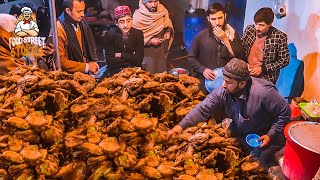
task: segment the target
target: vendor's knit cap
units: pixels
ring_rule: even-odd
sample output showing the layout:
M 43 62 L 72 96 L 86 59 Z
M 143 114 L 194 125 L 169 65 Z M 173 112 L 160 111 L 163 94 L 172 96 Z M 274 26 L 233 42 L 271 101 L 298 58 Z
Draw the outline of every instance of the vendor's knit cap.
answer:
M 248 64 L 244 61 L 236 58 L 233 58 L 224 66 L 222 70 L 223 74 L 224 75 L 236 80 L 244 80 L 250 77 L 250 73 L 248 68 Z
M 123 17 L 127 16 L 131 16 L 132 15 L 131 12 L 130 8 L 127 6 L 119 6 L 115 8 L 114 11 L 114 15 L 116 20 Z

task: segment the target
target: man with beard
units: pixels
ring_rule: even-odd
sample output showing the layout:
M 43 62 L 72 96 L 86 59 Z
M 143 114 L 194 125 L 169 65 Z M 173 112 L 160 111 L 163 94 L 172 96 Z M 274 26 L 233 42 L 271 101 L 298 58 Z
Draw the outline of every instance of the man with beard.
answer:
M 268 81 L 260 78 L 250 77 L 250 73 L 248 68 L 248 64 L 242 60 L 234 58 L 223 67 L 224 82 L 222 87 L 214 89 L 206 98 L 188 113 L 180 123 L 167 132 L 167 136 L 168 138 L 179 135 L 183 129 L 196 125 L 200 122 L 206 121 L 211 115 L 215 113 L 217 109 L 223 108 L 227 118 L 232 119 L 229 129 L 231 133 L 231 136 L 237 137 L 246 150 L 251 150 L 245 142 L 246 135 L 253 133 L 257 134 L 261 136 L 259 141 L 263 142 L 253 155 L 257 158 L 264 167 L 269 168 L 277 163 L 274 156 L 275 152 L 280 151 L 285 144 L 285 140 L 283 132 L 285 125 L 289 122 L 291 112 L 288 104 L 284 98 L 280 96 L 274 85 Z
M 226 15 L 225 10 L 221 4 L 217 3 L 214 3 L 208 7 L 207 14 L 207 18 L 209 22 L 209 27 L 199 32 L 192 42 L 192 47 L 188 55 L 188 61 L 189 63 L 196 73 L 195 76 L 200 79 L 200 83 L 199 87 L 203 93 L 208 94 L 208 92 L 205 87 L 205 78 L 210 80 L 214 80 L 215 76 L 213 69 L 217 68 L 222 67 L 233 57 L 242 58 L 243 54 L 243 50 L 240 39 L 237 32 L 228 24 L 226 24 Z
M 95 62 L 97 59 L 96 51 L 96 47 L 93 35 L 87 23 L 83 20 L 85 7 L 85 2 L 82 0 L 64 0 L 63 4 L 65 9 L 63 13 L 59 16 L 57 24 L 59 50 L 61 65 L 62 70 L 72 73 L 77 72 L 90 73 L 94 74 L 98 72 L 99 68 L 98 64 Z
M 133 16 L 133 27 L 140 30 L 144 32 L 144 57 L 142 65 L 144 69 L 152 73 L 160 73 L 167 70 L 167 64 L 166 60 L 168 52 L 173 40 L 173 26 L 168 13 L 167 9 L 157 0 L 139 0 L 139 9 L 136 10 Z
M 280 69 L 283 68 L 289 64 L 289 53 L 287 41 L 287 35 L 279 30 L 272 26 L 272 23 L 274 18 L 274 14 L 271 8 L 260 8 L 254 16 L 255 25 L 251 25 L 247 26 L 242 38 L 242 43 L 246 54 L 247 60 L 250 66 L 250 75 L 253 76 L 265 79 L 275 84 L 278 78 L 280 73 Z
M 130 8 L 127 6 L 119 6 L 114 9 L 114 15 L 116 23 L 118 28 L 112 30 L 108 35 L 108 42 L 110 45 L 107 50 L 108 56 L 108 76 L 111 76 L 116 73 L 120 72 L 123 68 L 130 67 L 141 67 L 142 62 L 144 54 L 143 32 L 132 27 L 132 16 Z

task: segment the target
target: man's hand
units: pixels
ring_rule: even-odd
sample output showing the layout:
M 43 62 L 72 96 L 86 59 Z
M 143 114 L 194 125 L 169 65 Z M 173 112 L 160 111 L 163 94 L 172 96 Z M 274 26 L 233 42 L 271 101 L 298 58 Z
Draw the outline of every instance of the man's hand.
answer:
M 213 80 L 215 79 L 215 74 L 211 69 L 207 68 L 206 68 L 203 73 L 203 75 L 206 79 Z
M 183 130 L 181 126 L 177 125 L 175 126 L 170 130 L 168 131 L 166 136 L 167 136 L 168 139 L 172 137 L 177 137 L 180 133 L 181 135 L 182 130 Z
M 99 70 L 99 65 L 95 62 L 90 62 L 88 63 L 89 67 L 89 72 L 91 72 L 93 74 L 97 74 Z
M 264 135 L 260 137 L 258 141 L 263 143 L 260 145 L 260 148 L 262 148 L 266 147 L 270 144 L 271 140 L 269 136 L 265 135 Z
M 115 53 L 115 58 L 121 58 L 121 53 Z
M 154 38 L 150 39 L 150 44 L 152 45 L 157 46 L 163 42 L 162 39 L 158 38 Z
M 171 33 L 170 32 L 166 32 L 164 35 L 164 39 L 167 39 L 165 40 L 170 39 L 171 35 Z
M 224 31 L 219 27 L 217 26 L 213 28 L 213 32 L 215 36 L 219 39 L 224 42 L 229 40 L 225 32 L 226 31 Z
M 260 65 L 259 67 L 257 67 L 249 68 L 250 74 L 252 76 L 258 76 L 262 73 L 262 69 Z
M 46 45 L 42 48 L 42 52 L 45 56 L 53 54 L 54 50 L 53 43 L 52 45 L 51 43 Z

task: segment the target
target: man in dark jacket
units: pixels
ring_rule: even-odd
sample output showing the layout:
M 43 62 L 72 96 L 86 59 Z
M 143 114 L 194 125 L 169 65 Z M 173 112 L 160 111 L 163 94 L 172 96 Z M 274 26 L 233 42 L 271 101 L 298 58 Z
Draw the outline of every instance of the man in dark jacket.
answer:
M 263 142 L 258 149 L 257 148 L 253 154 L 260 162 L 264 167 L 268 168 L 277 164 L 274 154 L 285 146 L 285 140 L 283 131 L 285 126 L 290 120 L 290 116 L 291 112 L 288 104 L 284 98 L 280 96 L 274 85 L 270 82 L 260 78 L 250 77 L 250 74 L 247 63 L 241 60 L 235 58 L 225 65 L 222 71 L 224 76 L 224 81 L 223 86 L 214 90 L 200 103 L 187 114 L 182 121 L 168 132 L 167 135 L 169 137 L 180 134 L 182 130 L 195 125 L 210 118 L 209 117 L 222 107 L 227 117 L 228 118 L 232 119 L 229 129 L 231 130 L 231 135 L 237 137 L 246 150 L 251 150 L 245 142 L 246 135 L 253 133 L 257 134 L 261 136 L 259 141 Z
M 108 75 L 110 76 L 121 71 L 123 68 L 130 67 L 141 67 L 144 55 L 144 49 L 143 32 L 132 27 L 132 16 L 130 8 L 127 6 L 119 6 L 114 9 L 114 15 L 116 23 L 118 27 L 110 32 L 108 36 L 109 42 L 112 45 L 107 49 L 108 57 L 107 63 L 109 68 Z
M 280 69 L 283 68 L 289 64 L 289 53 L 287 41 L 287 35 L 279 30 L 272 26 L 272 23 L 274 18 L 274 14 L 271 8 L 260 8 L 254 16 L 255 25 L 251 25 L 247 26 L 242 38 L 242 43 L 245 50 L 247 59 L 250 67 L 250 75 L 253 76 L 265 79 L 275 84 L 278 78 L 280 73 Z
M 226 24 L 226 15 L 225 10 L 221 4 L 217 3 L 213 3 L 213 4 L 209 6 L 207 12 L 207 16 L 209 23 L 209 27 L 199 32 L 192 42 L 192 48 L 188 55 L 188 61 L 191 66 L 194 70 L 196 74 L 196 77 L 200 79 L 200 88 L 203 93 L 208 94 L 204 84 L 205 79 L 213 80 L 215 76 L 213 69 L 217 68 L 222 67 L 233 57 L 242 58 L 244 52 L 241 44 L 241 40 L 239 37 L 237 32 L 228 24 Z

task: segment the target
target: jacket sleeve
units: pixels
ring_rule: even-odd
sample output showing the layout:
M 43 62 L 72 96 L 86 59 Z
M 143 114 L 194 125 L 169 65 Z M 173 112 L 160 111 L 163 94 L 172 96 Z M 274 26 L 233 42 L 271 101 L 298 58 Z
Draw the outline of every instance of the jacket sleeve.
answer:
M 194 39 L 192 42 L 192 46 L 190 52 L 188 54 L 188 62 L 190 65 L 196 72 L 203 73 L 206 68 L 206 67 L 201 64 L 200 63 L 198 59 L 199 57 L 200 41 L 199 43 L 200 39 L 199 33 Z
M 66 34 L 62 26 L 58 20 L 57 24 L 58 36 L 58 41 L 60 60 L 62 70 L 69 72 L 69 73 L 80 72 L 84 73 L 85 72 L 86 64 L 85 62 L 79 62 L 72 60 L 68 59 L 67 49 L 67 45 L 68 43 Z
M 249 40 L 249 34 L 251 34 L 250 30 L 250 26 L 247 26 L 241 38 L 242 45 L 244 52 L 244 58 L 243 60 L 247 61 L 247 56 L 248 58 L 249 52 L 251 47 L 249 47 L 248 38 Z
M 179 124 L 183 129 L 193 126 L 210 118 L 214 113 L 215 112 L 222 107 L 222 103 L 221 96 L 222 88 L 217 88 L 209 94 L 207 95 L 205 99 L 193 108 L 183 119 Z
M 262 70 L 263 74 L 269 74 L 276 71 L 281 71 L 279 70 L 285 67 L 289 64 L 289 53 L 287 41 L 287 35 L 285 34 L 280 35 L 279 44 L 276 55 L 277 53 L 276 61 L 272 63 L 264 64 L 262 66 Z
M 142 63 L 144 55 L 144 45 L 143 36 L 143 32 L 139 30 L 140 31 L 137 31 L 135 39 L 134 39 L 136 42 L 135 52 L 134 53 L 122 52 L 121 54 L 123 59 L 131 64 L 132 64 L 139 67 L 143 64 Z
M 271 139 L 272 140 L 275 136 L 275 135 L 279 133 L 283 133 L 284 128 L 286 125 L 290 120 L 291 111 L 288 104 L 285 100 L 278 92 L 275 88 L 270 88 L 264 92 L 265 94 L 262 101 L 262 108 L 263 108 L 268 112 L 274 117 L 274 121 L 271 127 L 271 128 L 267 134 Z

